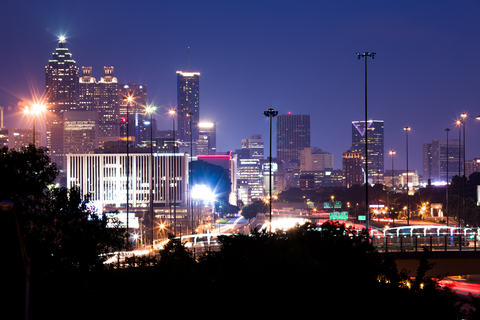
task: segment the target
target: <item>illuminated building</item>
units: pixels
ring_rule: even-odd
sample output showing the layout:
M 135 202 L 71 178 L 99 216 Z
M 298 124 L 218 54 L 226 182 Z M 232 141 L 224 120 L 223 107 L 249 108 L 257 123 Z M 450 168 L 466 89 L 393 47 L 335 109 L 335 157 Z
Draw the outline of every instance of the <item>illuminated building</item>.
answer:
M 430 183 L 447 182 L 447 160 L 448 162 L 448 180 L 450 181 L 460 171 L 463 176 L 463 161 L 459 161 L 459 140 L 449 139 L 448 144 L 448 158 L 447 155 L 447 140 L 434 140 L 430 143 L 423 144 L 422 151 L 423 173 L 423 182 L 427 184 L 430 179 Z M 458 169 L 460 164 L 460 170 Z
M 95 111 L 98 115 L 98 137 L 99 144 L 103 147 L 104 143 L 115 137 L 115 140 L 119 135 L 119 86 L 117 78 L 114 75 L 114 67 L 110 66 L 105 66 L 103 75 L 98 82 L 92 75 L 92 67 L 82 67 L 82 75 L 79 79 L 79 95 L 78 102 L 82 111 Z
M 298 166 L 300 161 L 300 151 L 304 149 L 310 147 L 310 115 L 294 115 L 289 113 L 285 115 L 279 115 L 277 118 L 277 157 L 279 161 L 296 163 Z
M 121 119 L 126 118 L 127 112 L 127 102 L 125 97 L 130 96 L 134 96 L 134 103 L 130 104 L 129 115 L 129 137 L 134 137 L 135 144 L 141 144 L 141 141 L 145 141 L 150 139 L 150 134 L 149 127 L 145 122 L 146 120 L 149 124 L 149 116 L 146 115 L 144 109 L 147 104 L 147 89 L 146 85 L 129 83 L 120 86 L 119 93 L 119 102 L 120 106 L 119 111 L 119 115 Z M 126 122 L 121 120 L 120 135 L 122 137 L 126 137 Z
M 411 188 L 419 185 L 419 178 L 418 174 L 416 170 L 410 170 L 409 169 L 408 178 L 409 189 L 413 189 Z M 407 174 L 405 171 L 400 175 L 399 179 L 401 180 L 399 182 L 401 186 L 405 186 L 407 181 Z
M 93 153 L 98 147 L 98 124 L 97 113 L 93 111 L 68 111 L 63 113 L 64 135 L 64 150 L 65 154 L 80 154 Z
M 354 150 L 350 150 L 343 153 L 342 160 L 342 168 L 344 181 L 344 185 L 348 188 L 354 185 L 360 185 L 364 184 L 364 161 L 363 157 L 360 152 Z
M 281 173 L 279 169 L 278 163 L 274 160 L 272 162 L 272 194 L 276 194 L 285 190 L 283 175 Z M 267 191 L 269 190 L 269 176 L 270 172 L 269 168 L 270 166 L 270 162 L 266 159 L 261 166 L 262 170 L 263 182 L 263 189 Z
M 0 128 L 0 148 L 7 147 L 8 149 L 9 145 L 9 130 L 5 128 Z
M 344 186 L 343 170 L 338 170 L 326 169 L 328 170 L 308 171 L 303 171 L 299 172 L 299 185 L 301 189 L 308 189 L 310 190 L 327 187 L 340 187 Z
M 196 149 L 198 154 L 216 154 L 216 122 L 199 122 L 198 127 L 199 133 L 199 137 L 197 143 Z M 187 153 L 190 153 L 190 150 L 187 150 Z
M 239 190 L 237 194 L 238 199 L 242 201 L 245 204 L 250 204 L 253 200 L 263 198 L 263 182 L 260 163 L 260 159 L 238 159 L 237 168 L 237 190 Z
M 264 141 L 261 135 L 257 134 L 253 134 L 250 138 L 242 139 L 241 144 L 243 150 L 247 150 L 246 153 L 242 153 L 242 157 L 244 158 L 257 159 L 264 159 Z
M 191 72 L 177 71 L 177 112 L 178 134 L 178 139 L 189 146 L 191 138 L 194 143 L 198 141 L 199 137 L 199 129 L 198 125 L 199 121 L 199 82 L 200 72 Z M 198 154 L 194 146 L 194 155 Z M 193 132 L 189 132 L 191 128 Z
M 320 171 L 328 169 L 333 169 L 334 165 L 333 154 L 329 153 L 318 148 L 312 147 L 301 149 L 300 154 L 300 171 Z
M 368 134 L 368 180 L 370 184 L 383 183 L 384 167 L 384 120 L 370 120 L 367 122 Z M 359 152 L 363 158 L 365 155 L 365 121 L 352 121 L 352 150 Z
M 58 45 L 45 67 L 45 89 L 48 113 L 46 125 L 46 143 L 51 159 L 61 168 L 63 168 L 63 158 L 64 154 L 63 147 L 63 130 L 62 115 L 64 111 L 79 110 L 78 99 L 78 85 L 79 81 L 78 70 L 75 60 L 73 60 L 72 55 L 66 47 L 66 39 L 62 35 L 58 40 Z
M 124 209 L 126 204 L 126 154 L 68 154 L 66 159 L 67 177 L 67 188 L 78 187 L 83 198 L 89 196 L 91 201 L 102 206 Z M 153 201 L 155 205 L 164 207 L 173 202 L 174 197 L 179 205 L 184 205 L 188 188 L 188 156 L 183 154 L 155 153 L 153 157 L 153 180 L 154 186 Z M 145 207 L 149 205 L 150 195 L 149 179 L 151 175 L 150 168 L 150 153 L 136 153 L 129 155 L 131 168 L 129 175 L 130 179 L 129 190 L 129 203 L 134 207 Z M 177 185 L 174 189 L 173 177 L 175 177 Z M 177 168 L 174 175 L 173 167 Z M 176 190 L 176 197 L 172 194 Z

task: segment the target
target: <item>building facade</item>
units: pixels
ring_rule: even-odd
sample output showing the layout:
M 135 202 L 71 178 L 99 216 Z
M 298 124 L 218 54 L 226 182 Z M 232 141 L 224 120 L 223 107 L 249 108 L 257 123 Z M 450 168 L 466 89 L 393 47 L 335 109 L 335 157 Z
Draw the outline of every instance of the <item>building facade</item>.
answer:
M 129 154 L 129 202 L 132 207 L 144 207 L 149 205 L 150 197 L 150 183 L 149 178 L 153 176 L 153 203 L 158 206 L 168 206 L 176 199 L 178 205 L 184 205 L 187 199 L 188 181 L 188 156 L 183 154 L 161 154 L 157 153 L 153 155 L 153 175 L 150 169 L 151 158 L 149 153 L 141 154 Z M 68 154 L 66 162 L 67 182 L 68 188 L 78 187 L 83 198 L 89 196 L 89 200 L 103 207 L 126 208 L 127 193 L 126 154 Z
M 384 120 L 370 120 L 367 122 L 368 138 L 368 180 L 370 184 L 383 183 L 384 167 Z M 365 121 L 352 121 L 352 150 L 359 152 L 361 156 L 365 159 Z
M 447 140 L 434 140 L 430 143 L 423 144 L 422 151 L 423 174 L 422 178 L 424 183 L 428 183 L 429 180 L 432 183 L 442 183 L 447 181 L 451 181 L 452 177 L 459 175 L 463 175 L 463 161 L 461 153 L 462 148 L 459 144 L 459 140 L 449 139 L 448 144 L 448 156 L 447 153 Z M 448 178 L 447 175 L 447 161 L 448 163 Z
M 178 134 L 178 139 L 186 144 L 189 144 L 191 140 L 195 143 L 199 138 L 199 126 L 198 126 L 200 117 L 199 100 L 199 84 L 200 72 L 191 72 L 177 71 L 177 112 Z M 197 154 L 194 146 L 194 155 Z
M 308 147 L 310 148 L 305 148 L 300 151 L 300 171 L 320 171 L 328 169 L 334 169 L 334 161 L 333 154 L 314 147 Z
M 289 113 L 285 115 L 279 115 L 277 118 L 277 157 L 279 161 L 286 162 L 300 163 L 300 151 L 304 149 L 310 147 L 310 115 L 294 115 Z
M 197 141 L 196 149 L 198 154 L 206 154 L 210 155 L 212 154 L 216 154 L 216 122 L 199 122 L 198 127 L 199 133 L 199 137 Z M 190 150 L 185 151 L 190 154 Z
M 345 187 L 349 188 L 354 185 L 360 185 L 364 184 L 364 161 L 363 157 L 360 152 L 354 150 L 350 150 L 343 153 L 342 160 L 342 167 L 344 182 Z
M 128 105 L 128 128 L 129 132 L 128 136 L 130 140 L 130 145 L 140 145 L 142 141 L 146 141 L 150 139 L 149 130 L 149 126 L 146 121 L 149 123 L 150 118 L 145 113 L 145 107 L 147 104 L 147 87 L 142 84 L 129 83 L 120 86 L 119 91 L 119 102 L 120 132 L 120 136 L 126 140 L 127 134 L 127 107 Z M 134 102 L 129 104 L 125 98 L 131 95 L 134 99 Z
M 49 151 L 49 154 L 53 161 L 61 168 L 63 168 L 64 153 L 63 148 L 63 112 L 75 110 L 79 110 L 78 99 L 78 87 L 79 79 L 78 68 L 75 61 L 66 45 L 66 41 L 64 37 L 59 37 L 58 45 L 45 67 L 45 90 L 48 114 L 46 124 L 46 145 Z
M 98 147 L 98 141 L 99 137 L 98 128 L 98 114 L 94 111 L 68 111 L 63 113 L 64 136 L 64 150 L 65 154 L 82 154 L 93 153 Z
M 249 138 L 243 139 L 241 141 L 241 146 L 244 151 L 248 153 L 243 155 L 244 158 L 255 159 L 264 159 L 264 141 L 261 135 L 259 134 L 253 134 L 255 135 L 251 135 Z

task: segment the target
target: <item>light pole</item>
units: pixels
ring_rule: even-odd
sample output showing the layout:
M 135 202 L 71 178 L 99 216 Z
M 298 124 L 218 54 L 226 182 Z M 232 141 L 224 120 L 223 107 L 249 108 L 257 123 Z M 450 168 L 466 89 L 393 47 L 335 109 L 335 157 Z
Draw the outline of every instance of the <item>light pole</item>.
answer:
M 369 56 L 373 60 L 376 54 L 375 52 L 362 52 L 364 53 L 357 52 L 356 54 L 359 60 L 364 57 L 365 67 L 365 83 L 364 81 L 365 89 L 365 102 L 364 113 L 365 121 L 364 125 L 365 133 L 364 131 L 365 143 L 365 178 L 366 176 L 365 183 L 365 199 L 366 205 L 365 203 L 366 217 L 366 225 L 367 235 L 369 238 L 369 207 L 368 186 L 369 188 L 368 181 L 368 126 L 367 97 L 367 61 Z
M 407 126 L 402 129 L 405 131 L 406 137 L 406 185 L 407 209 L 407 225 L 410 225 L 410 219 L 409 200 L 409 168 L 408 164 L 409 159 L 408 152 L 409 151 L 408 144 L 408 134 L 411 130 L 411 127 Z
M 459 132 L 458 141 L 458 177 L 461 178 L 461 163 L 462 156 L 461 158 L 462 150 L 461 138 L 462 128 L 462 120 L 458 120 L 457 119 L 456 124 L 459 129 L 458 134 Z M 461 214 L 460 213 L 460 202 L 461 192 L 459 187 L 458 192 L 457 212 L 457 214 L 459 227 L 461 226 L 460 219 Z
M 191 224 L 191 229 L 193 235 L 195 233 L 194 228 L 194 222 L 193 203 L 191 194 L 191 190 L 193 181 L 192 158 L 193 160 L 193 139 L 192 122 L 193 113 L 191 112 L 187 112 L 186 116 L 187 116 L 189 120 L 190 140 L 190 147 L 189 168 L 189 202 L 188 204 L 190 212 Z
M 396 151 L 394 150 L 389 150 L 389 154 L 391 158 L 391 177 L 392 189 L 393 191 L 395 187 L 394 178 L 394 156 L 396 155 Z M 387 206 L 389 213 L 390 211 L 389 194 L 387 189 L 387 196 L 388 202 Z
M 466 124 L 467 116 L 468 116 L 466 112 L 462 112 L 461 115 L 463 127 L 463 172 L 462 187 L 462 215 L 464 219 L 464 226 L 468 225 L 467 224 L 467 221 L 465 213 L 465 198 L 466 178 L 467 180 L 466 173 L 466 143 Z
M 129 183 L 130 170 L 129 147 L 130 136 L 129 131 L 129 110 L 131 106 L 134 101 L 134 96 L 130 95 L 126 97 L 127 106 L 126 111 L 126 121 L 125 119 L 126 125 L 126 221 L 126 244 L 127 250 L 129 245 Z
M 449 134 L 450 128 L 446 128 L 445 130 L 446 134 L 446 181 L 446 206 L 445 210 L 446 220 L 446 224 L 448 227 L 449 223 L 448 208 L 449 198 L 448 194 L 449 182 Z
M 177 229 L 176 214 L 176 155 L 176 147 L 175 126 L 175 120 L 176 110 L 174 109 L 170 109 L 169 111 L 169 115 L 172 116 L 172 125 L 173 147 L 173 162 L 172 160 L 173 168 L 173 199 L 174 221 L 174 236 L 176 236 L 177 232 L 176 227 Z
M 150 209 L 150 226 L 151 230 L 150 231 L 152 248 L 154 241 L 154 218 L 153 199 L 154 180 L 153 149 L 153 115 L 156 110 L 156 107 L 152 105 L 147 105 L 145 110 L 146 114 L 150 115 L 150 177 L 149 181 L 150 191 L 149 201 Z
M 264 111 L 264 115 L 269 118 L 269 227 L 271 233 L 272 217 L 272 128 L 273 118 L 278 115 L 278 111 L 272 108 L 267 109 L 269 110 Z
M 46 106 L 43 104 L 39 103 L 35 103 L 30 107 L 27 106 L 24 110 L 24 114 L 32 117 L 32 134 L 33 140 L 32 144 L 36 147 L 36 130 L 35 126 L 36 122 L 36 117 L 40 116 L 42 114 L 46 111 Z

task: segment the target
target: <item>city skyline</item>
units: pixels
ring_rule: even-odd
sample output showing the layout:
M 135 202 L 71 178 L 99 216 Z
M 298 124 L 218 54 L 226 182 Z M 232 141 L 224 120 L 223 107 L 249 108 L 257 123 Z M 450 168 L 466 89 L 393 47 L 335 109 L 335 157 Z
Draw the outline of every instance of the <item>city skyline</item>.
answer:
M 479 8 L 473 2 L 454 7 L 452 2 L 444 2 L 432 10 L 428 5 L 411 3 L 399 5 L 393 10 L 379 3 L 367 10 L 359 8 L 354 15 L 339 4 L 323 5 L 313 3 L 300 8 L 282 2 L 272 14 L 262 4 L 255 15 L 250 4 L 238 9 L 270 40 L 263 43 L 258 35 L 246 44 L 248 48 L 260 52 L 255 61 L 239 49 L 245 41 L 235 44 L 233 40 L 242 39 L 253 31 L 234 15 L 232 8 L 223 5 L 213 14 L 209 5 L 198 11 L 189 8 L 182 18 L 178 6 L 157 5 L 173 13 L 168 19 L 181 17 L 184 27 L 170 35 L 157 31 L 170 51 L 145 50 L 138 54 L 137 48 L 153 39 L 155 23 L 148 24 L 141 37 L 133 35 L 139 26 L 127 29 L 121 18 L 126 11 L 122 9 L 106 13 L 121 26 L 117 33 L 130 45 L 116 44 L 119 35 L 112 34 L 111 29 L 91 31 L 97 24 L 88 27 L 80 23 L 80 14 L 72 11 L 67 3 L 53 10 L 52 4 L 24 10 L 23 4 L 8 3 L 6 7 L 14 13 L 23 10 L 25 15 L 37 14 L 36 18 L 21 26 L 19 35 L 9 35 L 5 38 L 7 50 L 0 56 L 8 62 L 14 58 L 17 63 L 7 63 L 5 72 L 0 78 L 0 105 L 17 107 L 17 98 L 29 98 L 31 86 L 41 92 L 43 87 L 42 68 L 56 41 L 55 35 L 65 33 L 78 66 L 91 65 L 98 71 L 105 65 L 115 66 L 119 78 L 148 85 L 150 100 L 164 109 L 176 105 L 175 71 L 182 69 L 197 70 L 202 73 L 202 119 L 217 122 L 217 151 L 237 150 L 241 138 L 257 132 L 267 137 L 268 124 L 261 114 L 265 106 L 273 106 L 282 113 L 310 114 L 312 121 L 312 144 L 334 154 L 337 160 L 349 146 L 349 129 L 351 121 L 362 117 L 363 66 L 354 57 L 355 50 L 374 49 L 378 54 L 369 69 L 369 119 L 385 120 L 385 150 L 396 149 L 395 167 L 404 167 L 405 161 L 403 126 L 410 125 L 412 129 L 410 144 L 410 168 L 422 172 L 422 144 L 443 137 L 444 129 L 449 125 L 455 133 L 454 119 L 465 110 L 474 117 L 479 96 L 474 87 L 475 79 L 480 70 L 467 36 L 477 29 L 474 17 Z M 479 153 L 474 137 L 480 133 L 479 125 L 472 123 L 467 126 L 467 160 L 477 157 Z M 306 36 L 292 37 L 308 30 L 307 23 L 313 24 L 312 31 L 324 36 L 313 44 L 303 42 Z M 360 36 L 360 31 L 351 29 L 353 25 L 368 18 L 372 20 L 366 27 L 369 36 Z M 11 112 L 6 121 L 7 127 L 29 127 L 25 120 L 12 121 Z M 169 118 L 157 116 L 160 130 L 169 128 Z M 197 30 L 192 30 L 191 25 L 206 17 L 213 17 L 212 21 L 202 23 Z M 464 21 L 461 26 L 446 28 L 441 21 Z M 290 44 L 303 44 L 297 52 L 280 50 Z M 280 27 L 281 18 L 291 15 L 293 20 L 287 27 Z M 226 40 L 227 46 L 215 42 L 233 30 L 232 38 Z M 333 16 L 322 23 L 314 21 L 330 12 Z M 262 19 L 264 15 L 276 27 L 266 28 Z M 233 116 L 223 110 L 243 110 Z M 144 18 L 150 16 L 146 7 L 140 15 Z M 332 34 L 321 33 L 325 22 L 328 29 Z M 225 32 L 214 28 L 219 24 L 225 24 Z M 419 14 L 429 12 L 425 19 L 419 21 Z M 394 18 L 392 22 L 385 22 L 385 14 Z M 205 38 L 200 32 L 211 34 L 212 39 Z M 280 30 L 285 32 L 285 39 L 280 38 Z M 411 59 L 408 52 L 415 53 L 415 59 Z M 97 10 L 102 8 L 108 4 L 98 4 Z M 318 51 L 319 46 L 326 46 L 326 50 Z M 79 12 L 88 7 L 82 3 Z M 11 72 L 11 64 L 19 72 Z M 387 31 L 391 38 L 383 39 Z M 92 22 L 99 14 L 93 13 Z M 235 26 L 240 26 L 241 31 L 235 31 Z M 331 26 L 340 26 L 336 32 Z M 220 53 L 219 45 L 226 49 Z M 192 47 L 187 55 L 187 46 Z M 305 95 L 304 90 L 313 92 Z

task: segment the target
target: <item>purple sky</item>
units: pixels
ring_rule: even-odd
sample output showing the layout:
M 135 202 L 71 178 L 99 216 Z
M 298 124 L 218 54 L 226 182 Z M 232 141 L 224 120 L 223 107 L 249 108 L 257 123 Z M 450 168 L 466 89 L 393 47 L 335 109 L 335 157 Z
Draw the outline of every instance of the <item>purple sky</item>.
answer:
M 201 72 L 200 95 L 200 118 L 217 121 L 217 150 L 239 149 L 241 139 L 253 133 L 261 133 L 267 139 L 268 125 L 262 111 L 273 105 L 282 113 L 307 113 L 311 115 L 312 145 L 334 153 L 336 167 L 341 168 L 341 153 L 351 146 L 351 120 L 363 120 L 363 64 L 353 55 L 357 51 L 376 51 L 378 56 L 369 65 L 369 118 L 385 120 L 385 149 L 397 149 L 396 168 L 405 167 L 405 139 L 402 128 L 408 124 L 413 128 L 410 140 L 410 164 L 421 172 L 421 144 L 445 136 L 444 131 L 463 110 L 475 116 L 479 114 L 480 44 L 478 40 L 480 4 L 475 0 L 455 1 L 269 1 L 38 1 L 7 1 L 2 2 L 0 21 L 2 39 L 0 83 L 0 105 L 16 106 L 18 98 L 29 96 L 31 88 L 44 89 L 44 66 L 56 45 L 56 35 L 62 33 L 68 35 L 68 45 L 79 66 L 92 64 L 96 78 L 100 76 L 103 65 L 114 65 L 120 82 L 141 82 L 148 86 L 149 100 L 165 108 L 176 103 L 176 70 L 187 66 L 187 45 L 191 45 L 191 67 Z M 467 126 L 467 158 L 480 157 L 480 148 L 477 138 L 480 134 L 480 122 L 471 119 Z M 10 115 L 6 125 L 24 127 L 29 125 Z M 160 129 L 167 129 L 171 125 L 164 114 L 159 114 Z M 454 129 L 451 134 L 456 137 L 458 132 Z

